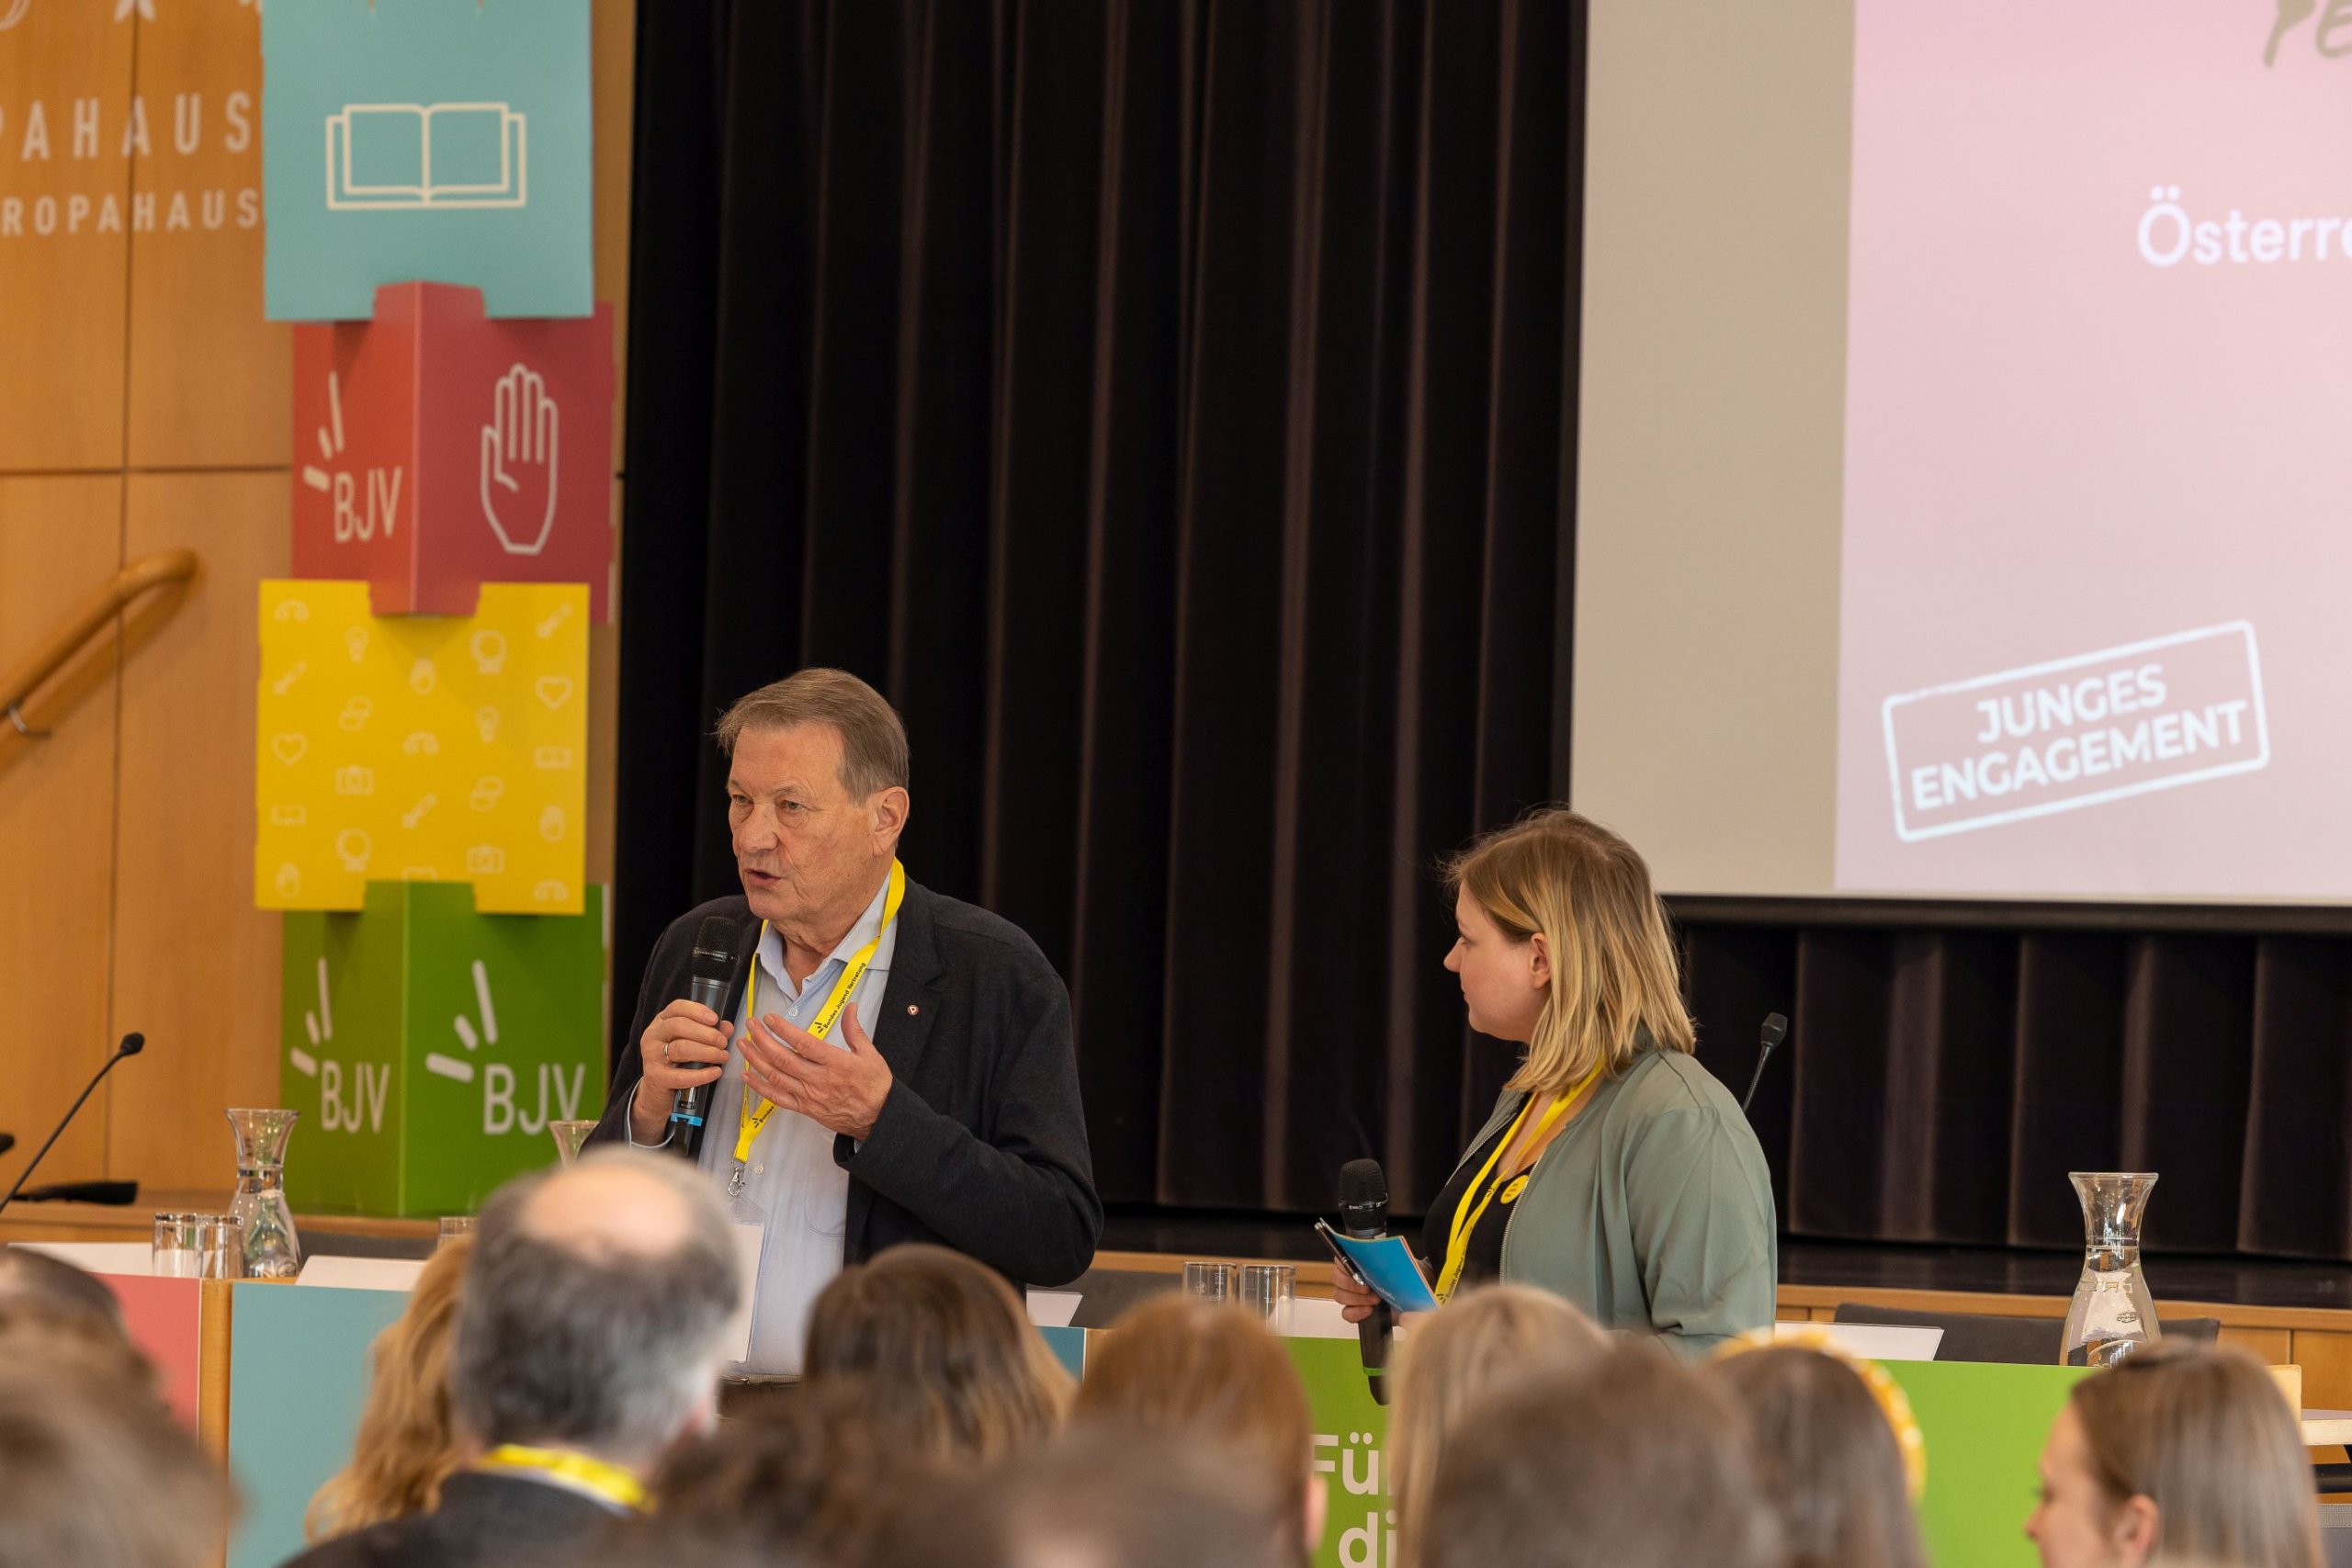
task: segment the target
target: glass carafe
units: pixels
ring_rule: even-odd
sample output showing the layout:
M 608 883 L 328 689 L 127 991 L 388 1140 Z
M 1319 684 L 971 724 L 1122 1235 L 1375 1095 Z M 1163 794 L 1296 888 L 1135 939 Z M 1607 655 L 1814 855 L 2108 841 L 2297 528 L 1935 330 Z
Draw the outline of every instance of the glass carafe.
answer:
M 236 1137 L 238 1182 L 230 1212 L 243 1224 L 244 1273 L 251 1279 L 292 1279 L 300 1272 L 300 1250 L 293 1217 L 284 1193 L 283 1178 L 285 1150 L 299 1112 L 285 1109 L 231 1109 L 226 1111 Z
M 2155 1173 L 2075 1172 L 2069 1178 L 2078 1195 L 2086 1229 L 2086 1259 L 2064 1324 L 2061 1362 L 2073 1366 L 2107 1367 L 2160 1337 L 2161 1331 L 2140 1263 L 2142 1227 L 2148 1197 L 2158 1178 Z

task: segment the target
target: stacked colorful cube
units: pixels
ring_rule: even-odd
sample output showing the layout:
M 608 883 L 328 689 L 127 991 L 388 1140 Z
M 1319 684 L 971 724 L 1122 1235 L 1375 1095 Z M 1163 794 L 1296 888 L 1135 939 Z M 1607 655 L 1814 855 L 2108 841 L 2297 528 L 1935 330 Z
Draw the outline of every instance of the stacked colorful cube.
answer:
M 612 310 L 592 299 L 588 0 L 486 7 L 463 0 L 323 0 L 264 13 L 268 314 L 295 322 L 291 580 L 262 584 L 256 769 L 255 901 L 286 912 L 281 1067 L 283 1102 L 305 1113 L 287 1182 L 297 1207 L 400 1216 L 468 1213 L 500 1181 L 554 1157 L 547 1122 L 601 1110 L 605 956 L 603 890 L 588 886 L 585 844 L 590 627 L 609 616 L 615 373 Z

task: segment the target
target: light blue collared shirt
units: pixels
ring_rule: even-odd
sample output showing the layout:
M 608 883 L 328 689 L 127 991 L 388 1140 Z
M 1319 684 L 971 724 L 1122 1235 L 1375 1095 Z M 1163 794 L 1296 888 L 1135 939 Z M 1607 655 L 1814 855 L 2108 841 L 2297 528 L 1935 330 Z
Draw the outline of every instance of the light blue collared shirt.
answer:
M 764 1215 L 749 1354 L 731 1372 L 797 1375 L 802 1369 L 806 1326 L 815 1299 L 842 1267 L 849 1177 L 833 1159 L 834 1134 L 803 1114 L 778 1107 L 772 1112 L 752 1146 L 741 1198 L 729 1205 L 738 1220 L 748 1211 Z M 880 941 L 853 1004 L 869 1038 L 876 1029 L 898 936 L 897 921 L 881 931 L 888 879 L 862 916 L 803 986 L 794 987 L 785 972 L 783 938 L 764 926 L 742 999 L 734 1014 L 735 1042 L 714 1092 L 698 1163 L 725 1200 L 730 1184 L 743 1095 L 741 1045 L 754 996 L 760 1014 L 777 1013 L 804 1030 L 815 1019 L 853 955 L 880 931 Z M 846 1050 L 845 1024 L 837 1022 L 827 1044 Z

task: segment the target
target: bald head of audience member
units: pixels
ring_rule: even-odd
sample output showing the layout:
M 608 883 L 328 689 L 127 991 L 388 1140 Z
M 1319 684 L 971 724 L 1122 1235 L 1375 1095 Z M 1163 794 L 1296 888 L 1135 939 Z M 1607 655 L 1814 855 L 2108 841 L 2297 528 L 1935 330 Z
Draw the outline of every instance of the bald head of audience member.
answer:
M 646 1471 L 683 1435 L 706 1427 L 712 1419 L 724 1332 L 741 1291 L 724 1215 L 706 1179 L 685 1162 L 628 1150 L 595 1150 L 575 1165 L 509 1182 L 483 1206 L 456 1326 L 450 1376 L 452 1407 L 461 1427 L 485 1447 L 509 1443 L 577 1450 L 632 1469 Z
M 1466 1413 L 1439 1457 L 1426 1513 L 1417 1527 L 1418 1561 L 1428 1568 L 1773 1568 L 1781 1560 L 1780 1529 L 1758 1482 L 1744 1416 L 1723 1393 L 1654 1344 L 1634 1343 L 1616 1349 L 1584 1371 L 1542 1375 L 1481 1402 Z

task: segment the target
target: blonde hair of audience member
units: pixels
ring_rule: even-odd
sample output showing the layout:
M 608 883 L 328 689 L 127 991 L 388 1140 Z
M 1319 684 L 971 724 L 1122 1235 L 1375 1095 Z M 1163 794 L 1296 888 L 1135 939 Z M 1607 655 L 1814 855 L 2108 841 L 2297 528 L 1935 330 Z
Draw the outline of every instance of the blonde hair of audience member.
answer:
M 306 1537 L 313 1541 L 354 1531 L 385 1519 L 431 1509 L 437 1505 L 442 1483 L 469 1460 L 471 1446 L 459 1439 L 452 1421 L 447 1376 L 452 1331 L 473 1237 L 464 1235 L 443 1244 L 420 1273 L 401 1317 L 377 1336 L 370 1349 L 371 1381 L 349 1465 L 324 1483 L 311 1499 L 305 1516 Z
M 2026 1526 L 2046 1568 L 2136 1568 L 2154 1561 L 2197 1562 L 2208 1568 L 2318 1568 L 2322 1561 L 2312 1476 L 2295 1415 L 2263 1365 L 2234 1347 L 2159 1342 L 2075 1384 L 2041 1457 L 2041 1501 Z
M 1298 1521 L 1304 1551 L 1311 1552 L 1323 1532 L 1328 1506 L 1326 1483 L 1313 1470 L 1312 1415 L 1298 1374 L 1280 1340 L 1264 1324 L 1238 1308 L 1169 1292 L 1137 1305 L 1091 1345 L 1075 1409 L 1081 1418 L 1123 1423 L 1182 1438 L 1202 1437 L 1235 1449 L 1280 1488 L 1290 1517 Z
M 60 1338 L 62 1354 L 40 1361 L 24 1355 L 36 1342 L 26 1335 L 0 1354 L 0 1568 L 200 1568 L 216 1561 L 231 1518 L 227 1480 L 153 1395 L 151 1384 L 125 1381 L 103 1358 L 87 1356 L 87 1339 Z
M 1583 1373 L 1540 1375 L 1468 1408 L 1441 1453 L 1419 1540 L 1419 1562 L 1428 1568 L 1775 1568 L 1781 1562 L 1781 1528 L 1758 1488 L 1744 1416 L 1724 1393 L 1655 1342 L 1636 1341 L 1615 1348 Z
M 1925 1552 L 1910 1502 L 1905 1462 L 1894 1431 L 1863 1376 L 1831 1354 L 1797 1345 L 1745 1350 L 1711 1363 L 1707 1372 L 1747 1412 L 1760 1479 L 1786 1529 L 1789 1568 L 1926 1568 Z
M 1643 1029 L 1657 1048 L 1690 1053 L 1696 1035 L 1680 995 L 1675 950 L 1645 863 L 1629 843 L 1611 831 L 1566 807 L 1544 807 L 1487 835 L 1446 863 L 1446 879 L 1465 928 L 1473 911 L 1511 944 L 1526 944 L 1548 987 L 1523 1060 L 1507 1088 L 1540 1095 L 1562 1094 L 1596 1068 L 1613 1077 L 1633 1059 Z
M 914 1455 L 940 1463 L 989 1463 L 1057 1430 L 1069 1407 L 1072 1381 L 1029 1322 L 1024 1304 L 1001 1277 L 983 1265 L 944 1247 L 915 1243 L 890 1248 L 865 1263 L 848 1267 L 826 1287 L 812 1308 L 803 1377 L 812 1385 L 847 1374 L 863 1379 L 870 1418 L 901 1436 Z
M 1475 1287 L 1459 1294 L 1440 1311 L 1418 1321 L 1398 1349 L 1384 1461 L 1402 1544 L 1399 1568 L 1414 1568 L 1416 1525 L 1425 1509 L 1440 1451 L 1465 1409 L 1498 1390 L 1543 1371 L 1576 1372 L 1611 1352 L 1611 1341 L 1586 1314 L 1559 1296 L 1533 1287 L 1504 1283 Z

